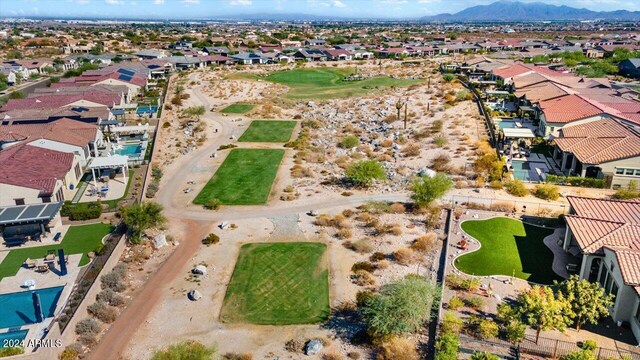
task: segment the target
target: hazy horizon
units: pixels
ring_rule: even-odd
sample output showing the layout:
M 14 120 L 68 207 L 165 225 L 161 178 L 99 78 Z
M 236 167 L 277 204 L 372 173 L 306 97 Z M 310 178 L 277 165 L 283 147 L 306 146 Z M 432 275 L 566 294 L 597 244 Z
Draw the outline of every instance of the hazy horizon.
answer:
M 144 19 L 154 20 L 163 19 L 201 19 L 260 14 L 300 14 L 320 16 L 330 16 L 348 18 L 415 18 L 443 13 L 454 13 L 475 5 L 484 5 L 497 1 L 491 0 L 465 1 L 461 0 L 277 0 L 3 0 L 0 4 L 0 17 L 34 17 Z M 640 1 L 614 0 L 559 0 L 542 2 L 555 5 L 564 5 L 598 11 L 626 10 L 633 11 L 640 11 Z M 522 2 L 541 2 L 530 0 L 522 0 Z

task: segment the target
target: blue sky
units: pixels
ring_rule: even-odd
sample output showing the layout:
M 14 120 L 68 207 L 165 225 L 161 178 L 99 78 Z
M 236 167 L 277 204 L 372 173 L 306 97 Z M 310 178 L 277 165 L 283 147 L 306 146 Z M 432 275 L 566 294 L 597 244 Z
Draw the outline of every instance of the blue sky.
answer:
M 322 0 L 0 0 L 0 17 L 35 16 L 93 17 L 91 16 L 165 19 L 222 17 L 228 15 L 266 13 L 298 13 L 347 17 L 371 17 L 386 18 L 391 17 L 406 18 L 437 14 L 445 12 L 456 12 L 470 6 L 489 3 L 495 0 Z M 622 0 L 548 0 L 547 3 L 587 8 L 593 10 L 640 10 L 640 1 Z M 530 2 L 535 0 L 523 0 Z

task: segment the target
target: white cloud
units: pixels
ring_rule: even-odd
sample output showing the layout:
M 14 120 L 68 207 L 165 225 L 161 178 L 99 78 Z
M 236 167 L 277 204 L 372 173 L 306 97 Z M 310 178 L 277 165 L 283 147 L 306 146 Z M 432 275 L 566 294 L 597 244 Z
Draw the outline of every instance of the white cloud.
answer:
M 67 0 L 67 2 L 71 2 L 76 3 L 82 5 L 88 4 L 91 1 L 87 0 Z
M 234 6 L 251 6 L 252 4 L 252 0 L 231 0 L 229 3 L 229 5 Z
M 334 0 L 332 5 L 335 7 L 342 8 L 344 8 L 348 6 L 343 2 L 340 0 Z
M 156 5 L 163 5 L 165 2 L 165 0 L 153 0 L 153 4 Z
M 124 3 L 124 1 L 122 0 L 105 0 L 105 3 L 111 5 L 123 5 Z
M 181 0 L 182 3 L 186 5 L 193 5 L 200 4 L 200 0 Z
M 382 3 L 389 4 L 405 4 L 409 2 L 406 0 L 383 0 Z

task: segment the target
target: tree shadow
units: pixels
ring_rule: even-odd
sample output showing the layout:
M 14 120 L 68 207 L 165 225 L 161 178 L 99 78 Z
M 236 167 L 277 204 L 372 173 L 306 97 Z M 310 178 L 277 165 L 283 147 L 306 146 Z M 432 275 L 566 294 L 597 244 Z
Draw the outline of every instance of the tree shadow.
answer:
M 527 280 L 531 282 L 548 285 L 553 283 L 553 280 L 563 280 L 558 275 L 554 273 L 552 267 L 554 256 L 552 251 L 544 244 L 543 239 L 547 236 L 553 234 L 553 229 L 545 229 L 534 226 L 523 224 L 525 232 L 525 236 L 521 236 L 513 235 L 518 251 L 523 273 L 531 274 Z
M 328 320 L 320 326 L 321 328 L 331 330 L 336 334 L 336 336 L 345 341 L 352 342 L 357 341 L 358 338 L 362 337 L 362 332 L 366 332 L 366 326 L 357 310 L 348 308 L 336 308 L 332 309 Z

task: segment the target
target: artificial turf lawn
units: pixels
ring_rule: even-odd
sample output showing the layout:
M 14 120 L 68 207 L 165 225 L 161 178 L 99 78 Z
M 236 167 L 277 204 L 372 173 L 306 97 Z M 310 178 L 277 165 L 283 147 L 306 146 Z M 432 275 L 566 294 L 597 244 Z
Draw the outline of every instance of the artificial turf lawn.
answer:
M 268 120 L 254 120 L 243 134 L 239 138 L 239 142 L 279 142 L 283 143 L 289 141 L 294 128 L 296 124 L 296 121 Z
M 255 105 L 249 104 L 233 104 L 228 106 L 221 110 L 219 111 L 222 113 L 227 113 L 240 114 L 245 113 L 251 110 L 255 107 Z
M 205 205 L 212 199 L 218 199 L 222 204 L 231 205 L 251 205 L 262 204 L 267 201 L 272 184 L 275 179 L 279 165 L 284 155 L 284 149 L 233 149 L 216 172 L 194 200 L 194 204 Z
M 419 83 L 423 80 L 396 79 L 389 77 L 374 77 L 356 81 L 343 81 L 344 77 L 354 73 L 354 69 L 348 68 L 333 69 L 325 68 L 316 68 L 312 69 L 298 69 L 275 72 L 265 77 L 257 77 L 252 74 L 238 74 L 234 76 L 257 79 L 263 79 L 269 81 L 286 85 L 290 87 L 290 90 L 285 97 L 292 99 L 324 99 L 348 97 L 363 94 L 374 91 L 379 88 L 384 88 L 394 86 L 402 87 Z
M 547 229 L 525 224 L 517 220 L 500 217 L 483 220 L 471 220 L 465 221 L 460 225 L 464 231 L 481 243 L 481 249 L 461 256 L 455 260 L 455 264 L 458 269 L 468 274 L 481 276 L 498 275 L 514 276 L 522 279 L 541 284 L 550 284 L 555 280 L 562 280 L 552 271 L 553 253 L 543 242 L 544 238 L 553 233 L 553 229 Z
M 223 322 L 237 322 L 269 325 L 308 324 L 321 322 L 327 319 L 329 314 L 329 295 L 328 272 L 324 256 L 327 246 L 321 243 L 300 242 L 272 243 L 250 244 L 242 246 L 231 280 L 228 286 L 220 316 Z
M 44 259 L 50 250 L 64 249 L 65 255 L 78 254 L 83 253 L 79 266 L 89 263 L 89 259 L 87 253 L 95 250 L 101 243 L 102 238 L 113 230 L 113 226 L 107 224 L 97 223 L 94 224 L 71 226 L 65 235 L 60 244 L 10 250 L 9 253 L 0 264 L 0 279 L 10 276 L 14 276 L 27 258 L 34 259 Z

